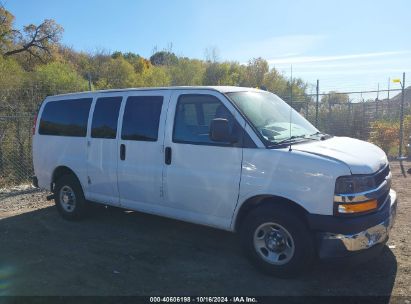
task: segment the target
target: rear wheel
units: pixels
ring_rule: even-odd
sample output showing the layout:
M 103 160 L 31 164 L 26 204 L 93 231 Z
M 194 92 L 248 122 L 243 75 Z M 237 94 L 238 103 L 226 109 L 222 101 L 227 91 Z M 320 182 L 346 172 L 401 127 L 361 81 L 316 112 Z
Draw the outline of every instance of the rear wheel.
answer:
M 59 212 L 63 218 L 70 220 L 77 220 L 83 218 L 86 214 L 87 209 L 87 205 L 81 185 L 76 177 L 72 175 L 65 175 L 57 180 L 54 191 L 55 195 L 55 203 Z
M 310 263 L 314 256 L 314 244 L 312 236 L 305 223 L 296 213 L 293 209 L 285 206 L 267 205 L 256 208 L 247 215 L 240 228 L 242 244 L 248 257 L 250 258 L 254 265 L 264 272 L 280 277 L 292 277 L 302 272 Z

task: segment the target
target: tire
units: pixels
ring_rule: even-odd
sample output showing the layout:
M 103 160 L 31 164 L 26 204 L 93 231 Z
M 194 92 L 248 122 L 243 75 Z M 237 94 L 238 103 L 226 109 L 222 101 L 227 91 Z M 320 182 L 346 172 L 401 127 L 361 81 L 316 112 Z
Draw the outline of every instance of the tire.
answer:
M 306 224 L 297 214 L 292 208 L 281 205 L 264 205 L 252 210 L 245 218 L 240 228 L 240 234 L 242 245 L 246 254 L 257 268 L 268 274 L 284 278 L 291 278 L 303 272 L 311 263 L 315 254 L 313 237 Z
M 54 192 L 55 198 L 54 198 L 56 206 L 58 211 L 62 217 L 68 220 L 79 220 L 85 217 L 88 208 L 81 185 L 78 180 L 75 176 L 70 174 L 71 175 L 65 175 L 58 179 L 55 186 Z

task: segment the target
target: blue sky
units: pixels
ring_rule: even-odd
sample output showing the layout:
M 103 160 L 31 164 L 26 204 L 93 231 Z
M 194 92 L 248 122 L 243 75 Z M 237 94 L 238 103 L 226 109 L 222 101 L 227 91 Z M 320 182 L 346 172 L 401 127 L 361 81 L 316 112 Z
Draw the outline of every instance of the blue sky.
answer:
M 119 0 L 113 1 L 99 0 L 0 0 L 16 17 L 16 26 L 20 27 L 29 23 L 38 23 L 47 18 L 54 19 L 65 28 L 63 42 L 77 50 L 93 52 L 98 49 L 113 51 L 132 51 L 148 58 L 156 46 L 159 51 L 172 45 L 172 49 L 177 55 L 205 59 L 205 49 L 216 48 L 220 60 L 233 60 L 245 63 L 251 58 L 260 56 L 268 60 L 271 67 L 275 67 L 289 76 L 290 65 L 293 64 L 293 74 L 312 84 L 319 78 L 322 92 L 334 89 L 342 91 L 376 89 L 379 82 L 381 88 L 386 88 L 388 79 L 401 76 L 402 72 L 407 72 L 411 81 L 411 0 L 384 1 L 350 0 L 339 1 L 293 0 L 284 1 L 264 0 L 243 1 L 239 0 L 151 0 Z

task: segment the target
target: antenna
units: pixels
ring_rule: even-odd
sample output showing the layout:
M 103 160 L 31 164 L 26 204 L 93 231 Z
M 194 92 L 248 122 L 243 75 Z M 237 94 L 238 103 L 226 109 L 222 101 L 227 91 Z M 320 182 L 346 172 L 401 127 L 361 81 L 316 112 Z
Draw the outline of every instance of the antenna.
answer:
M 293 76 L 292 63 L 291 66 L 291 72 L 290 89 L 290 115 L 289 126 L 290 140 L 289 151 L 292 151 L 292 146 L 291 142 L 292 132 L 291 128 L 292 126 L 292 111 L 293 93 Z

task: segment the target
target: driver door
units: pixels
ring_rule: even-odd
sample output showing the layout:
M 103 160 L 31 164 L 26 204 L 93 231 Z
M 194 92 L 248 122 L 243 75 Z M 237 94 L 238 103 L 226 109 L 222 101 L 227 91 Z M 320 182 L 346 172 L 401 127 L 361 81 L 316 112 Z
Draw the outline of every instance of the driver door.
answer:
M 168 113 L 165 139 L 166 159 L 169 152 L 169 158 L 164 167 L 163 184 L 163 191 L 166 205 L 174 209 L 178 209 L 181 218 L 186 220 L 227 229 L 230 225 L 233 211 L 237 203 L 240 181 L 242 161 L 242 149 L 244 120 L 225 97 L 219 93 L 213 91 L 195 90 L 182 90 L 174 92 L 171 99 Z M 215 118 L 224 118 L 228 120 L 233 132 L 238 132 L 238 141 L 234 144 L 213 142 L 209 137 L 210 122 Z

